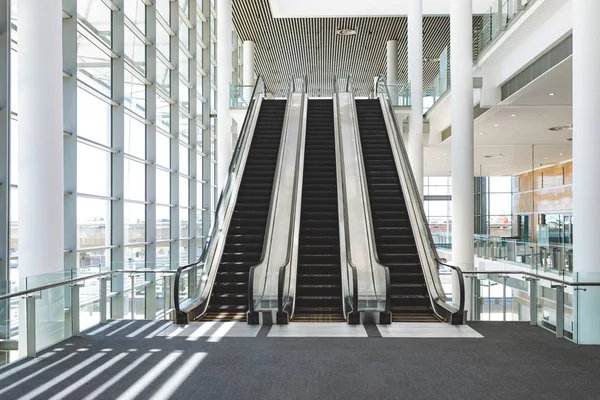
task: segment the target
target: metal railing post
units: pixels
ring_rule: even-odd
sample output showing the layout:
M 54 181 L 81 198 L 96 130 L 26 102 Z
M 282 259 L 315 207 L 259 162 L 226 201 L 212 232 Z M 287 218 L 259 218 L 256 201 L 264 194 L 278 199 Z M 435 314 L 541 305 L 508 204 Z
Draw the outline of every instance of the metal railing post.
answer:
M 531 254 L 531 265 L 532 269 L 535 269 L 535 261 L 534 246 L 530 246 Z
M 80 295 L 79 285 L 76 283 L 71 285 L 71 328 L 72 336 L 80 336 L 80 299 L 79 295 Z
M 100 323 L 106 323 L 107 319 L 107 279 L 104 277 L 99 277 L 99 300 L 100 302 L 99 307 L 100 319 Z
M 537 325 L 537 301 L 538 293 L 537 278 L 526 278 L 527 281 L 529 281 L 529 288 L 530 310 L 530 325 L 535 326 Z
M 507 302 L 507 298 L 506 293 L 507 295 L 506 285 L 507 281 L 507 277 L 505 274 L 503 277 L 502 275 L 503 283 L 503 322 L 506 322 L 506 316 Z
M 26 349 L 26 353 L 27 357 L 36 357 L 36 324 L 35 305 L 36 297 L 32 295 L 25 296 L 26 308 Z
M 558 285 L 551 285 L 552 288 L 556 289 L 556 338 L 564 338 L 564 285 L 560 284 Z
M 168 280 L 163 274 L 163 291 L 162 289 L 163 295 L 163 319 L 167 320 L 167 286 L 170 280 L 170 276 Z
M 133 274 L 130 275 L 131 285 L 131 319 L 135 319 L 135 277 L 137 277 Z

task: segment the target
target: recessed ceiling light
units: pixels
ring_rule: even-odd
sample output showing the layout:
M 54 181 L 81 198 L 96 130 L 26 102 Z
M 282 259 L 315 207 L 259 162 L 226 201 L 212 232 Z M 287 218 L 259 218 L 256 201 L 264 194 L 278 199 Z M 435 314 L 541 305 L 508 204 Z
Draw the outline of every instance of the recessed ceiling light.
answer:
M 440 160 L 439 156 L 438 158 L 437 156 L 437 160 Z
M 558 154 L 562 156 L 564 154 L 562 152 Z
M 516 114 L 511 114 L 511 117 L 516 117 Z
M 499 127 L 499 124 L 494 124 L 494 127 Z
M 545 157 L 545 160 L 548 160 L 548 157 Z
M 506 172 L 510 171 L 508 170 L 510 169 L 505 169 Z
M 444 153 L 444 156 L 447 156 L 447 153 Z
M 480 132 L 480 135 L 484 135 L 485 133 L 484 132 Z
M 336 30 L 336 34 L 342 36 L 350 36 L 358 34 L 356 33 L 358 32 L 354 29 L 350 28 L 340 28 Z
M 549 96 L 555 96 L 555 93 L 549 93 Z

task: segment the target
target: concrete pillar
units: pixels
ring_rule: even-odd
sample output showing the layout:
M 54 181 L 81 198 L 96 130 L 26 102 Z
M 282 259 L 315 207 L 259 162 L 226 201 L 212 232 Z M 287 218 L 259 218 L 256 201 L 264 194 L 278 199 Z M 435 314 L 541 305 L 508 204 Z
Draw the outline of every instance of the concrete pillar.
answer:
M 388 40 L 387 43 L 387 83 L 390 94 L 391 100 L 393 105 L 398 105 L 398 90 L 397 86 L 398 82 L 398 42 L 395 40 Z
M 592 182 L 597 182 L 597 172 L 600 167 L 600 159 L 597 154 L 600 143 L 600 138 L 597 134 L 598 106 L 600 102 L 600 76 L 597 72 L 597 67 L 600 63 L 600 47 L 591 45 L 589 40 L 600 34 L 600 25 L 597 21 L 597 17 L 600 13 L 600 3 L 596 0 L 578 0 L 573 2 L 573 152 L 574 172 L 573 176 L 574 226 L 574 267 L 578 281 L 600 281 L 600 266 L 597 261 L 598 256 L 597 247 L 597 222 L 600 217 L 600 209 L 597 202 L 600 197 L 600 188 Z M 597 310 L 600 299 L 600 288 L 588 287 L 586 291 L 575 291 L 576 324 L 578 330 L 576 340 L 583 344 L 600 344 L 600 314 Z
M 252 41 L 243 41 L 243 85 L 248 87 L 245 87 L 243 93 L 244 99 L 248 105 L 250 102 L 253 89 L 251 86 L 254 86 L 255 82 L 254 75 L 254 63 L 255 43 Z
M 19 80 L 18 84 L 19 98 L 19 199 L 19 269 L 21 277 L 62 270 L 64 262 L 63 249 L 64 233 L 63 208 L 64 193 L 63 180 L 63 88 L 62 65 L 62 0 L 19 0 Z
M 412 105 L 409 123 L 408 148 L 408 153 L 412 169 L 421 197 L 423 196 L 423 60 L 422 27 L 422 0 L 411 0 L 409 4 L 408 25 L 408 66 Z
M 217 185 L 219 194 L 221 191 L 227 178 L 232 151 L 232 144 L 231 117 L 229 111 L 229 96 L 232 74 L 232 4 L 231 0 L 218 0 L 217 5 L 217 38 L 218 42 L 217 49 L 218 76 L 217 83 L 217 115 L 218 137 L 217 149 L 218 155 L 218 180 Z
M 474 259 L 474 144 L 472 59 L 472 2 L 463 0 L 451 0 L 451 75 L 452 79 L 451 104 L 452 136 L 451 140 L 452 166 L 452 259 L 454 264 L 467 271 L 473 269 Z M 470 304 L 471 292 L 466 284 L 466 304 Z M 458 285 L 454 284 L 453 289 L 453 299 L 458 299 Z

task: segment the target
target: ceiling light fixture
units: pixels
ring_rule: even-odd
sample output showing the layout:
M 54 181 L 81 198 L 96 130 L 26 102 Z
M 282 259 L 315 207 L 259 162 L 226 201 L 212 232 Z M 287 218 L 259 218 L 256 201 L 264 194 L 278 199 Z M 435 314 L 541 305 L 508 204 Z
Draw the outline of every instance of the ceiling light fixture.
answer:
M 350 28 L 340 28 L 336 29 L 336 34 L 342 36 L 350 36 L 358 34 L 356 33 L 358 32 L 354 29 Z
M 516 114 L 511 114 L 511 117 L 516 117 Z
M 494 124 L 494 127 L 499 127 L 499 124 Z
M 480 135 L 484 135 L 485 133 L 484 132 L 480 132 Z
M 562 156 L 563 154 L 564 153 L 560 153 L 558 154 Z
M 549 93 L 549 96 L 555 96 L 555 93 Z
M 572 131 L 573 129 L 573 125 L 571 124 L 569 125 L 555 126 L 548 129 L 551 131 Z

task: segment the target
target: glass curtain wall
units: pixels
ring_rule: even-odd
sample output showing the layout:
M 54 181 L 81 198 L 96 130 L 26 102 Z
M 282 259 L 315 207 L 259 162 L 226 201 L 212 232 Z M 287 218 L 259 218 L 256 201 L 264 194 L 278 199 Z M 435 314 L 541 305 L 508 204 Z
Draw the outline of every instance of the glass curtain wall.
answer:
M 141 0 L 63 0 L 63 56 L 65 107 L 65 268 L 93 269 L 110 268 L 175 268 L 198 258 L 210 227 L 217 200 L 215 176 L 217 167 L 215 121 L 210 119 L 216 105 L 216 3 L 211 0 L 149 1 Z M 18 18 L 17 0 L 0 0 L 0 22 L 11 26 L 9 41 L 0 40 L 0 78 L 9 82 L 9 89 L 0 95 L 0 108 L 11 110 L 0 122 L 0 159 L 11 161 L 0 165 L 0 206 L 6 206 L 8 218 L 0 223 L 10 225 L 7 256 L 0 252 L 0 259 L 11 261 L 0 269 L 0 291 L 15 290 L 18 283 Z M 122 294 L 113 298 L 112 311 L 116 318 L 127 312 L 128 300 L 122 291 L 153 279 L 141 274 L 130 282 L 113 280 L 111 290 Z M 137 306 L 138 318 L 152 311 Z M 141 301 L 146 293 L 140 288 Z

